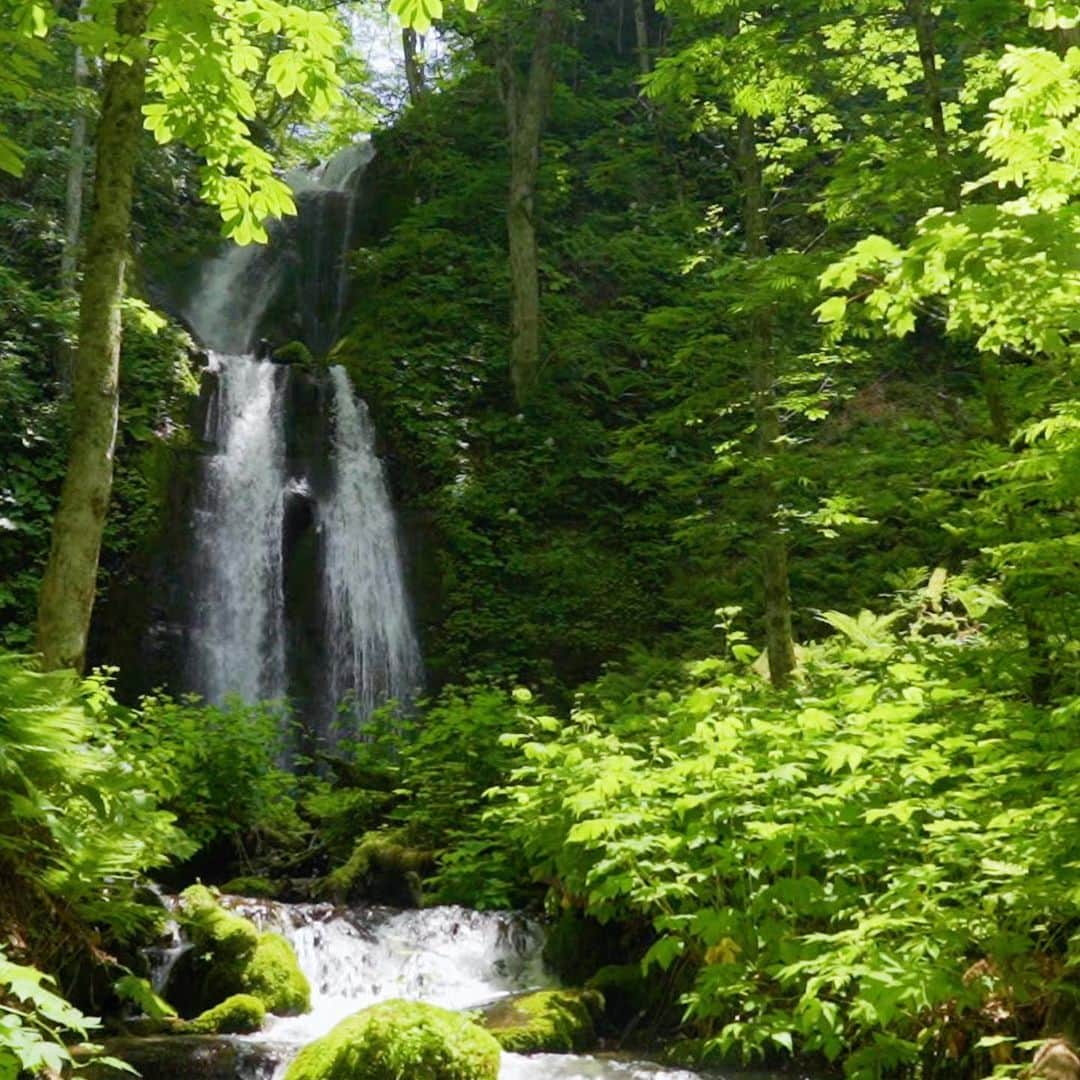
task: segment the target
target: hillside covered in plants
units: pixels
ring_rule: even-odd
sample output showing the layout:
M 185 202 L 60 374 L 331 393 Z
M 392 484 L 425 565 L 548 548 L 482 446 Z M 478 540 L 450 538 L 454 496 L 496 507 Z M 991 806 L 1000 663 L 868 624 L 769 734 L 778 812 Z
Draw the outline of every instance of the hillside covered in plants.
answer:
M 1017 1075 L 1080 1079 L 1080 747 L 1080 269 L 1080 6 L 1043 0 L 464 0 L 349 0 L 0 0 L 0 993 L 0 1076 L 244 1076 L 243 1052 L 283 1080 L 541 1080 L 751 1076 L 968 1078 Z M 482 962 L 517 983 L 457 997 L 401 980 L 384 993 L 326 966 L 333 949 L 381 948 L 385 927 L 433 955 L 498 926 Z

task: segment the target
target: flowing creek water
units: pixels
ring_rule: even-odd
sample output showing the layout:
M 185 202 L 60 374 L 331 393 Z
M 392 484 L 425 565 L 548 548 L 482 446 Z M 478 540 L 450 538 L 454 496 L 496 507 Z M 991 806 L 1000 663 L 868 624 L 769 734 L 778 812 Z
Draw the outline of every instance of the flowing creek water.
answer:
M 235 1080 L 282 1080 L 290 1062 L 303 1046 L 329 1032 L 339 1021 L 365 1007 L 394 997 L 421 1001 L 456 1010 L 482 1006 L 510 994 L 556 985 L 541 958 L 543 936 L 539 924 L 517 913 L 481 913 L 456 906 L 402 911 L 374 905 L 342 909 L 328 904 L 290 904 L 230 897 L 223 902 L 264 929 L 279 932 L 291 942 L 312 989 L 312 1010 L 303 1017 L 271 1017 L 259 1035 L 221 1038 L 213 1041 L 234 1045 Z M 621 1056 L 545 1054 L 528 1056 L 503 1053 L 500 1080 L 705 1080 L 700 1074 Z M 167 943 L 151 955 L 154 985 L 167 993 L 169 973 L 186 946 L 174 925 Z M 178 1055 L 206 1055 L 208 1040 L 172 1039 Z M 709 1073 L 711 1080 L 766 1080 L 764 1073 Z M 222 1072 L 204 1073 L 192 1064 L 190 1075 L 222 1076 Z M 160 1079 L 144 1069 L 144 1080 Z

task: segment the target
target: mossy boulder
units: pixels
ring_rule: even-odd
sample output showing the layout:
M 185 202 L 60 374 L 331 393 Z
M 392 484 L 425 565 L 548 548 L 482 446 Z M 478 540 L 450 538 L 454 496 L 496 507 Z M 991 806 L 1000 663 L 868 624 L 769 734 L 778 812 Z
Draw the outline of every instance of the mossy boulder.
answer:
M 382 830 L 365 833 L 356 844 L 347 862 L 326 878 L 326 891 L 338 904 L 366 900 L 404 907 L 418 907 L 421 903 L 421 877 L 432 870 L 434 865 L 431 853 L 408 844 L 400 830 Z
M 249 994 L 235 994 L 190 1020 L 181 1019 L 175 1016 L 149 1017 L 127 1022 L 123 1026 L 124 1034 L 141 1037 L 167 1036 L 249 1034 L 261 1030 L 267 1011 L 262 1001 Z
M 465 1016 L 430 1005 L 395 999 L 364 1010 L 340 1023 L 328 1035 L 306 1047 L 288 1068 L 285 1080 L 387 1080 L 392 1077 L 414 1080 L 497 1080 L 501 1051 L 495 1039 Z
M 274 363 L 293 365 L 311 370 L 315 365 L 315 361 L 311 350 L 301 341 L 293 340 L 272 350 L 271 358 Z
M 509 997 L 483 1009 L 483 1024 L 505 1051 L 517 1053 L 559 1053 L 582 1052 L 593 1048 L 597 1042 L 595 1020 L 603 1012 L 604 1000 L 599 991 L 566 989 L 540 991 Z
M 230 879 L 219 888 L 222 893 L 250 898 L 269 899 L 276 899 L 282 891 L 281 885 L 268 879 L 256 876 L 241 876 Z
M 260 935 L 256 949 L 250 961 L 239 974 L 239 981 L 244 991 L 260 999 L 268 1011 L 284 1016 L 300 1015 L 310 1010 L 310 985 L 300 968 L 293 948 L 285 938 L 278 934 L 269 932 Z
M 250 921 L 221 907 L 212 892 L 205 886 L 195 885 L 185 889 L 180 898 L 180 911 L 182 921 L 196 949 L 213 954 L 215 961 L 245 963 L 254 953 L 259 941 L 259 931 Z
M 262 933 L 248 920 L 221 907 L 212 893 L 203 886 L 193 886 L 181 895 L 180 915 L 194 946 L 177 961 L 165 991 L 168 999 L 186 1017 L 195 1017 L 235 995 L 250 995 L 260 1000 L 265 1009 L 278 1015 L 298 1015 L 310 1009 L 310 987 L 291 946 L 280 934 Z
M 260 1030 L 264 1021 L 267 1010 L 263 1002 L 258 998 L 249 994 L 235 994 L 201 1014 L 193 1020 L 183 1022 L 182 1034 L 249 1034 Z

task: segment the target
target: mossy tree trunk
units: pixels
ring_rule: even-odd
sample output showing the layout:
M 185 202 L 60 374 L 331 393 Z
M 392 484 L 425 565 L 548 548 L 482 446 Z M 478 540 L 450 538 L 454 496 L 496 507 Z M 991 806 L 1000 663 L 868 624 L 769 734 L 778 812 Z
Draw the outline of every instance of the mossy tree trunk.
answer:
M 776 399 L 777 376 L 771 312 L 759 307 L 750 316 L 749 341 L 750 382 L 760 470 L 759 509 L 761 528 L 759 548 L 762 567 L 766 640 L 770 679 L 778 687 L 787 686 L 795 667 L 787 542 L 781 518 L 778 472 L 781 428 Z M 767 223 L 762 168 L 757 149 L 755 120 L 743 114 L 738 120 L 737 159 L 742 191 L 742 213 L 747 255 L 752 260 L 764 259 L 767 254 Z
M 512 41 L 502 42 L 497 61 L 500 95 L 505 106 L 510 147 L 511 173 L 507 210 L 507 227 L 511 285 L 511 326 L 510 373 L 517 404 L 525 403 L 536 383 L 540 367 L 541 335 L 540 281 L 534 212 L 541 139 L 554 81 L 553 47 L 561 20 L 560 0 L 541 0 L 528 74 L 523 81 L 518 74 Z
M 634 0 L 634 9 L 636 40 L 636 48 L 640 71 L 645 75 L 649 74 L 651 70 L 650 48 L 648 34 L 648 24 L 645 4 L 645 0 Z
M 126 0 L 117 9 L 117 28 L 125 44 L 126 57 L 112 61 L 107 69 L 96 141 L 97 146 L 91 223 L 87 235 L 80 302 L 79 335 L 72 389 L 72 430 L 67 469 L 53 526 L 51 550 L 39 597 L 37 644 L 45 668 L 83 668 L 103 531 L 111 493 L 118 408 L 121 313 L 128 256 L 134 174 L 141 130 L 146 68 L 144 37 L 153 0 Z

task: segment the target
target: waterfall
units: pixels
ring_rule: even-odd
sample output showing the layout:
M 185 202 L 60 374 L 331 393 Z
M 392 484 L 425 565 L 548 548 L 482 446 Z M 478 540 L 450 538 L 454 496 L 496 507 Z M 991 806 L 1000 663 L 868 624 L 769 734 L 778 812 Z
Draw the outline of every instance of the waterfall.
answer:
M 319 519 L 325 547 L 326 635 L 329 647 L 328 687 L 332 704 L 350 695 L 360 718 L 369 715 L 383 700 L 409 700 L 420 679 L 421 663 L 400 568 L 401 560 L 393 511 L 382 468 L 375 451 L 375 433 L 365 404 L 355 398 L 345 370 L 338 365 L 331 369 L 335 456 L 333 496 L 320 507 Z
M 337 340 L 348 291 L 345 264 L 356 220 L 356 191 L 373 153 L 369 143 L 361 143 L 315 168 L 294 170 L 287 178 L 296 196 L 297 217 L 272 227 L 268 246 L 227 247 L 203 268 L 198 291 L 186 310 L 188 322 L 211 352 L 205 378 L 204 460 L 194 506 L 195 538 L 190 559 L 189 641 L 186 686 L 218 704 L 233 693 L 244 700 L 289 699 L 302 723 L 304 753 L 334 742 L 340 733 L 342 698 L 348 700 L 346 729 L 355 732 L 374 709 L 392 699 L 405 703 L 414 697 L 423 674 L 404 578 L 404 562 L 391 498 L 366 405 L 357 396 L 343 367 L 307 371 L 259 360 L 252 353 L 261 339 L 301 338 L 317 357 Z
M 231 693 L 251 702 L 280 697 L 285 693 L 284 612 L 282 593 L 282 520 L 285 471 L 282 403 L 286 372 L 281 368 L 242 357 L 211 354 L 209 371 L 216 379 L 216 389 L 209 408 L 204 436 L 212 451 L 205 463 L 201 497 L 196 507 L 195 596 L 191 662 L 198 689 L 211 701 L 220 702 Z

